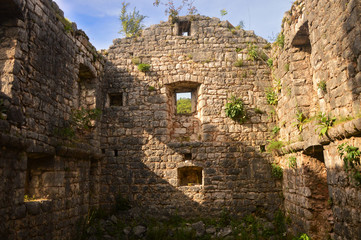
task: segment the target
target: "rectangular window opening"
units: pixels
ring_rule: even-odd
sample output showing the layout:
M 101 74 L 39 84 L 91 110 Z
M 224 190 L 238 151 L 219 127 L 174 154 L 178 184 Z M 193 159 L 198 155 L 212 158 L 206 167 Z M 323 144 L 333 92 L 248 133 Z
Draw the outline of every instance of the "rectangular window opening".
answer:
M 191 114 L 192 112 L 192 92 L 179 92 L 177 93 L 176 94 L 176 113 L 179 114 Z
M 109 94 L 109 106 L 123 106 L 123 94 L 121 93 L 118 93 L 114 94 Z
M 118 155 L 118 150 L 114 150 L 114 156 L 117 157 Z
M 186 167 L 178 168 L 178 176 L 179 186 L 187 186 L 202 185 L 202 170 L 204 170 L 200 167 L 189 166 L 191 167 Z
M 178 33 L 179 36 L 190 36 L 191 24 L 191 22 L 189 21 L 183 21 L 178 23 L 179 28 Z

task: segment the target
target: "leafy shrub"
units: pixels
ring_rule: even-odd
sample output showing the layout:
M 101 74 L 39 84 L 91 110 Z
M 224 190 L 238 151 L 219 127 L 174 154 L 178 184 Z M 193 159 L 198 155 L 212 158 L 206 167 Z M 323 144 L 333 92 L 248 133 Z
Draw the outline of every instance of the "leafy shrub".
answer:
M 284 48 L 284 45 L 285 37 L 283 33 L 279 33 L 279 35 L 278 35 L 275 43 L 279 46 L 279 47 Z
M 231 101 L 227 103 L 226 102 L 226 107 L 225 112 L 227 117 L 231 118 L 233 120 L 238 121 L 241 123 L 243 123 L 246 119 L 246 113 L 243 101 L 239 98 L 237 98 L 234 96 L 232 96 L 229 100 Z
M 101 113 L 101 110 L 99 109 L 86 109 L 82 107 L 79 109 L 73 110 L 72 113 L 71 120 L 71 124 L 77 129 L 82 131 L 84 130 L 88 130 L 93 127 L 94 123 L 92 122 L 96 120 L 100 117 Z
M 150 69 L 150 64 L 142 63 L 141 62 L 138 66 L 138 70 L 142 72 L 148 72 Z
M 142 21 L 147 17 L 142 15 L 134 8 L 133 12 L 129 13 L 127 12 L 127 8 L 129 5 L 129 3 L 122 2 L 122 8 L 120 18 L 119 18 L 121 22 L 122 26 L 121 30 L 118 32 L 125 34 L 126 37 L 130 37 L 138 35 L 140 31 L 145 27 L 142 23 Z
M 278 103 L 278 98 L 277 94 L 274 90 L 273 88 L 268 88 L 266 91 L 266 99 L 268 104 L 273 105 L 277 105 Z
M 309 120 L 303 113 L 303 112 L 298 110 L 296 113 L 296 118 L 297 122 L 293 123 L 293 126 L 296 126 L 300 134 L 303 130 L 303 126 L 307 123 L 310 121 Z
M 344 143 L 338 146 L 338 152 L 341 158 L 344 162 L 344 167 L 345 171 L 349 174 L 349 177 L 353 178 L 356 183 L 356 185 L 361 185 L 361 176 L 360 171 L 356 170 L 356 166 L 360 165 L 360 159 L 361 153 L 358 147 L 351 146 L 345 143 Z
M 317 115 L 318 124 L 317 122 L 317 124 L 318 126 L 315 131 L 320 130 L 319 135 L 320 136 L 327 135 L 328 130 L 331 128 L 336 120 L 336 118 L 334 117 L 330 117 L 328 114 L 327 116 L 323 113 L 322 112 Z
M 269 58 L 268 57 L 263 50 L 259 49 L 256 45 L 252 44 L 248 44 L 248 49 L 247 47 L 248 53 L 248 60 L 254 61 L 261 60 L 266 63 L 266 62 Z
M 272 130 L 271 131 L 274 136 L 275 136 L 279 133 L 280 129 L 278 126 L 274 126 Z
M 278 165 L 274 163 L 271 166 L 271 176 L 275 178 L 276 179 L 282 179 L 283 175 L 283 169 Z

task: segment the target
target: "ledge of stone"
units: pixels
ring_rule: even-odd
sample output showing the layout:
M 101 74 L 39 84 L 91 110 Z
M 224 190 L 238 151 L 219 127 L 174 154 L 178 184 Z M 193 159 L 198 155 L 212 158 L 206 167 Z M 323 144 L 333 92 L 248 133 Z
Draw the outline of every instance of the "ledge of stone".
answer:
M 66 157 L 87 159 L 88 158 L 99 159 L 103 158 L 99 151 L 99 149 L 93 147 L 87 144 L 83 143 L 77 143 L 73 146 L 60 146 L 56 147 L 56 155 L 63 156 L 61 157 Z
M 13 136 L 7 133 L 1 133 L 0 131 L 0 146 L 16 149 L 23 149 L 25 150 L 31 143 L 30 141 L 23 138 L 24 137 Z
M 361 134 L 361 117 L 338 125 L 333 127 L 328 130 L 327 136 L 323 136 L 321 137 L 317 134 L 313 132 L 314 127 L 309 127 L 308 130 L 302 133 L 303 141 L 298 142 L 290 144 L 284 147 L 278 151 L 278 154 L 281 155 L 287 154 L 293 152 L 302 151 L 314 146 L 326 145 L 333 141 L 340 140 L 354 136 L 357 136 Z

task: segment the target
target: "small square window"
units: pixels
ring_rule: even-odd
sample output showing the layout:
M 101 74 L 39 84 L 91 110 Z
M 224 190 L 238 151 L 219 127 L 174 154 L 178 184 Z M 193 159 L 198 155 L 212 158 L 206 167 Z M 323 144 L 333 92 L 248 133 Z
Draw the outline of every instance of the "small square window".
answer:
M 176 94 L 176 113 L 179 114 L 191 114 L 192 112 L 192 92 L 179 92 L 177 93 Z
M 179 186 L 187 186 L 202 185 L 202 169 L 201 167 L 189 166 L 190 167 L 186 167 L 178 168 L 178 174 Z
M 183 21 L 178 23 L 178 35 L 181 36 L 190 36 L 191 24 L 191 22 L 189 21 Z
M 109 94 L 109 106 L 123 106 L 123 94 L 121 93 L 118 93 L 114 94 Z

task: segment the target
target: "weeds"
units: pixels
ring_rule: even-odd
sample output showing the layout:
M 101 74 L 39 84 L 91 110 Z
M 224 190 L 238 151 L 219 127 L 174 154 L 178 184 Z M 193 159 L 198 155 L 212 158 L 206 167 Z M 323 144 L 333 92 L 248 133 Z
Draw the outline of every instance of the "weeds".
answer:
M 290 156 L 288 159 L 288 166 L 291 168 L 296 168 L 297 166 L 297 158 L 294 156 Z
M 297 122 L 293 123 L 293 126 L 296 126 L 300 134 L 303 130 L 304 125 L 310 121 L 310 119 L 309 119 L 303 114 L 304 113 L 298 110 L 296 113 L 296 118 Z
M 239 121 L 237 122 L 242 123 L 246 120 L 246 111 L 242 99 L 232 96 L 229 100 L 231 101 L 227 103 L 226 102 L 226 106 L 225 110 L 226 116 L 230 118 L 235 121 Z
M 271 176 L 275 178 L 276 179 L 281 180 L 283 177 L 283 169 L 278 165 L 274 163 L 271 166 Z
M 321 81 L 317 84 L 319 90 L 320 89 L 323 93 L 327 93 L 327 88 L 326 81 L 323 80 Z
M 338 152 L 341 159 L 343 160 L 344 164 L 344 168 L 346 172 L 349 176 L 351 179 L 352 177 L 355 182 L 358 187 L 359 186 L 361 185 L 361 174 L 359 170 L 356 167 L 360 165 L 360 159 L 361 153 L 358 147 L 351 146 L 345 143 L 344 143 L 338 146 Z
M 317 132 L 319 129 L 319 136 L 323 136 L 325 135 L 327 136 L 328 131 L 333 125 L 336 120 L 336 118 L 334 117 L 330 117 L 328 114 L 327 116 L 323 113 L 322 112 L 317 115 L 318 124 L 317 122 L 317 124 L 318 126 L 315 131 Z
M 272 88 L 268 88 L 266 91 L 266 99 L 268 104 L 273 105 L 277 105 L 278 103 L 278 99 L 277 92 Z
M 244 64 L 242 59 L 238 59 L 234 64 L 235 67 L 242 67 L 243 65 Z
M 138 70 L 142 72 L 149 72 L 150 70 L 150 66 L 151 68 L 150 64 L 143 63 L 139 63 L 141 64 L 138 64 Z
M 285 37 L 283 33 L 279 33 L 279 35 L 278 35 L 275 43 L 277 43 L 275 44 L 282 48 L 284 48 L 284 45 Z

